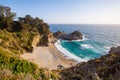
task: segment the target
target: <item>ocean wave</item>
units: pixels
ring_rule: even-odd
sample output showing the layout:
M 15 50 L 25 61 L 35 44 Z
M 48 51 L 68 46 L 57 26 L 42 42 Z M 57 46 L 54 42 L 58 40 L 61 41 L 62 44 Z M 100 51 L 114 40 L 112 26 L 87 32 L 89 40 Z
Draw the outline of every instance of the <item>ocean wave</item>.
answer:
M 89 48 L 93 49 L 94 47 L 91 45 L 85 44 L 81 44 L 81 47 L 84 48 Z
M 110 50 L 111 46 L 103 46 L 105 49 Z
M 68 51 L 60 45 L 60 40 L 59 40 L 55 43 L 55 47 L 61 52 L 69 59 L 73 59 L 78 62 L 85 62 L 89 60 L 89 59 L 86 58 L 84 59 L 81 58 L 76 56 L 76 55 L 73 54 Z
M 103 46 L 106 52 L 110 52 L 109 51 L 111 47 L 112 46 Z

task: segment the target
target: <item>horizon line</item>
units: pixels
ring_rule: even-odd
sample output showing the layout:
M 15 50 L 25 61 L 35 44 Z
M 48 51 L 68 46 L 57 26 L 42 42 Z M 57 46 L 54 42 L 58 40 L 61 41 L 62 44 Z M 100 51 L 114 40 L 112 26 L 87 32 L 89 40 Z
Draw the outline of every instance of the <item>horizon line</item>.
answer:
M 65 24 L 65 25 L 69 24 L 73 25 L 75 24 L 78 25 L 76 24 L 81 25 L 120 25 L 120 23 L 111 23 L 113 24 L 109 23 L 111 24 L 105 23 L 46 23 L 51 25 L 56 24 Z

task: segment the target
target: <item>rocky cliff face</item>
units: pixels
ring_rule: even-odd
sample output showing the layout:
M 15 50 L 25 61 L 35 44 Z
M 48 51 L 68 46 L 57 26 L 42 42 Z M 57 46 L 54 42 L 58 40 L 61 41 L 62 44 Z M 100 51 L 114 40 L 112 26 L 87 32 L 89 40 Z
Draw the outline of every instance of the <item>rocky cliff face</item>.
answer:
M 65 40 L 77 40 L 82 39 L 83 36 L 81 32 L 77 31 L 75 31 L 69 34 L 67 34 L 63 32 L 57 31 L 59 32 L 54 33 L 55 37 Z
M 38 44 L 40 39 L 40 35 L 38 33 L 38 35 L 34 37 L 32 43 L 32 47 L 35 48 Z
M 48 42 L 51 43 L 55 42 L 56 40 L 56 39 L 53 34 L 54 33 L 49 33 L 48 38 Z
M 64 40 L 77 40 L 82 39 L 83 36 L 81 32 L 77 31 L 75 31 L 69 34 L 62 35 L 58 38 L 60 38 Z
M 87 62 L 80 63 L 73 67 L 66 69 L 62 70 L 61 73 L 61 79 L 59 80 L 120 80 L 120 54 L 119 50 L 120 52 L 120 47 L 115 47 L 117 48 L 113 47 L 115 48 L 111 48 L 110 53 L 106 55 L 102 56 L 102 57 L 97 59 L 91 60 Z
M 0 39 L 0 44 L 2 41 L 2 39 Z
M 109 52 L 110 53 L 120 53 L 120 46 L 116 47 L 112 47 Z
M 53 34 L 56 38 L 58 38 L 63 35 L 67 35 L 66 34 L 64 31 L 60 32 L 62 31 L 58 31 Z

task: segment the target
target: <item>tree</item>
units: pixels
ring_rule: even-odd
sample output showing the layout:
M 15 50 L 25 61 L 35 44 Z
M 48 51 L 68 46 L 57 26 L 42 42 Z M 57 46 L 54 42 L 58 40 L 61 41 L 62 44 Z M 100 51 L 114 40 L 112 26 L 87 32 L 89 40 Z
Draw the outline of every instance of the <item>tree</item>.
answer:
M 11 9 L 8 7 L 0 5 L 0 28 L 9 28 L 13 22 L 13 20 L 16 16 L 16 13 L 11 12 Z

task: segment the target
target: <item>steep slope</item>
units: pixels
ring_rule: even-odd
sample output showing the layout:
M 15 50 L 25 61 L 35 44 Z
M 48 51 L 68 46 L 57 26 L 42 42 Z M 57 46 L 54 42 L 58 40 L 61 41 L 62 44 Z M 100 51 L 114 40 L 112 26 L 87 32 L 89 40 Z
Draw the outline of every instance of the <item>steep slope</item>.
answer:
M 47 80 L 51 78 L 54 79 L 56 78 L 55 74 L 47 69 L 38 68 L 38 67 L 36 64 L 29 62 L 25 60 L 20 57 L 20 54 L 22 54 L 25 52 L 32 52 L 34 48 L 34 47 L 39 46 L 47 46 L 49 42 L 49 34 L 51 34 L 49 28 L 48 24 L 43 21 L 43 20 L 36 17 L 36 18 L 31 17 L 30 15 L 26 15 L 25 17 L 19 17 L 17 21 L 14 21 L 15 13 L 11 12 L 11 9 L 8 7 L 0 5 L 0 80 Z
M 118 47 L 116 48 L 111 48 L 110 52 L 114 52 L 115 53 L 110 53 L 104 56 L 103 56 L 100 58 L 93 60 L 91 60 L 85 63 L 84 61 L 84 63 L 80 63 L 75 66 L 68 69 L 65 69 L 61 71 L 60 76 L 61 74 L 61 79 L 59 80 L 120 80 L 120 52 L 119 54 L 120 48 Z

